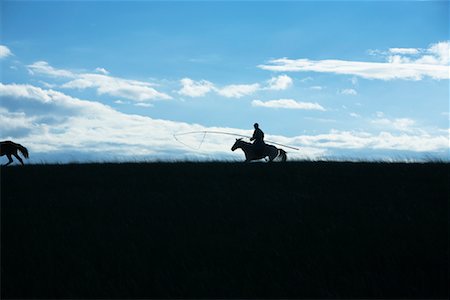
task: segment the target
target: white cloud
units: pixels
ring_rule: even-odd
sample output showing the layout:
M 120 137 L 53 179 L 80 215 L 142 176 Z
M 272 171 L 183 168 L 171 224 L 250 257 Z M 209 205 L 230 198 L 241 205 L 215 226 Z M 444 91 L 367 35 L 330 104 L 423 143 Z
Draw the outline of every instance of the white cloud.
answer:
M 281 76 L 273 77 L 266 81 L 266 86 L 262 86 L 258 83 L 250 84 L 233 84 L 220 87 L 207 80 L 196 81 L 189 78 L 184 78 L 180 81 L 182 88 L 178 92 L 178 94 L 192 97 L 201 97 L 206 95 L 207 93 L 214 92 L 221 96 L 229 98 L 239 98 L 250 95 L 263 90 L 284 90 L 290 87 L 293 83 L 293 79 L 286 75 L 279 75 Z
M 12 53 L 9 48 L 3 45 L 0 45 L 0 59 L 12 55 Z
M 40 81 L 42 80 L 38 81 L 43 87 L 51 89 L 56 88 L 57 86 L 56 84 L 52 84 L 45 81 Z
M 300 82 L 305 83 L 310 82 L 308 81 L 313 81 L 314 79 L 313 78 L 308 76 L 309 77 L 306 77 L 300 80 Z
M 447 137 L 443 135 L 435 136 L 426 133 L 422 133 L 413 135 L 405 134 L 395 135 L 389 132 L 381 132 L 378 134 L 371 134 L 366 132 L 350 131 L 342 131 L 333 129 L 329 133 L 310 136 L 301 136 L 293 138 L 292 143 L 297 144 L 322 148 L 360 149 L 374 149 L 397 150 L 407 150 L 420 152 L 444 150 L 449 148 Z
M 275 108 L 293 109 L 312 110 L 319 110 L 323 111 L 325 110 L 322 106 L 317 103 L 303 102 L 299 102 L 292 99 L 281 99 L 277 100 L 271 100 L 263 102 L 264 101 L 258 100 L 253 100 L 252 102 L 252 106 L 260 107 Z
M 107 70 L 103 68 L 98 67 L 94 70 L 97 72 L 102 74 L 107 75 L 109 74 L 109 70 L 108 72 Z
M 345 95 L 356 95 L 358 94 L 356 90 L 352 89 L 342 89 L 344 90 L 340 90 L 339 93 Z
M 172 151 L 182 151 L 182 146 L 172 139 L 172 133 L 184 130 L 200 130 L 205 128 L 197 125 L 153 119 L 148 117 L 124 114 L 98 102 L 77 99 L 56 91 L 43 89 L 30 85 L 0 84 L 0 95 L 4 101 L 5 108 L 0 109 L 0 125 L 3 130 L 13 117 L 20 117 L 27 122 L 21 122 L 29 130 L 29 134 L 21 139 L 25 144 L 29 144 L 33 152 L 58 151 L 97 152 L 105 151 L 110 154 L 116 153 L 120 155 L 126 148 L 127 156 L 150 154 L 166 154 Z M 21 112 L 14 112 L 15 103 L 21 103 Z M 6 137 L 15 138 L 11 130 L 3 132 Z M 7 99 L 16 99 L 11 102 Z
M 224 87 L 216 90 L 219 95 L 229 98 L 240 98 L 244 96 L 250 95 L 254 93 L 260 89 L 260 85 L 256 83 L 257 84 L 249 84 L 229 85 Z
M 359 118 L 362 117 L 358 114 L 353 112 L 352 111 L 349 115 L 354 118 Z
M 273 77 L 267 81 L 267 89 L 272 90 L 284 90 L 292 86 L 293 82 L 292 78 L 286 75 L 279 75 L 281 76 Z
M 153 88 L 153 84 L 145 82 L 125 79 L 99 74 L 79 74 L 76 79 L 68 82 L 62 85 L 61 88 L 78 89 L 95 88 L 99 94 L 107 94 L 112 96 L 124 98 L 140 102 L 143 101 L 157 99 L 171 99 L 172 97 L 164 93 L 159 92 Z
M 410 50 L 401 50 L 401 48 L 392 48 L 397 55 L 391 55 L 387 58 L 387 62 L 365 62 L 361 61 L 327 60 L 294 59 L 282 58 L 270 60 L 268 64 L 258 65 L 261 69 L 280 72 L 316 72 L 340 74 L 357 76 L 369 79 L 374 79 L 389 80 L 396 79 L 419 80 L 425 77 L 429 77 L 435 79 L 450 79 L 449 54 L 449 41 L 433 44 L 427 49 L 423 51 L 428 54 L 418 58 L 403 56 L 397 54 L 409 54 Z
M 62 69 L 56 69 L 51 66 L 45 61 L 39 61 L 27 66 L 31 74 L 39 74 L 53 77 L 57 77 L 61 79 L 73 79 L 61 85 L 62 88 L 73 89 L 84 89 L 91 88 L 96 89 L 98 94 L 106 94 L 112 96 L 124 98 L 139 102 L 156 99 L 171 99 L 172 97 L 153 88 L 153 84 L 147 82 L 132 80 L 109 76 L 104 74 L 86 73 L 78 73 Z M 97 68 L 96 71 L 103 73 L 108 72 L 104 69 Z
M 419 54 L 420 50 L 421 49 L 415 48 L 391 48 L 388 50 L 390 53 L 397 54 L 408 54 L 410 55 Z
M 201 97 L 214 90 L 214 85 L 210 82 L 205 80 L 195 81 L 191 79 L 187 78 L 183 78 L 181 81 L 182 87 L 178 93 L 182 95 L 185 95 L 191 97 Z
M 119 104 L 129 104 L 129 102 L 121 100 L 115 100 L 114 103 Z
M 134 105 L 136 106 L 148 108 L 149 107 L 153 107 L 153 104 L 149 103 L 141 102 L 137 103 Z
M 445 41 L 447 42 L 440 42 L 432 45 L 427 51 L 429 53 L 438 59 L 438 63 L 440 64 L 447 65 L 450 63 L 450 41 Z
M 310 89 L 313 90 L 320 91 L 324 89 L 322 86 L 311 86 Z
M 411 127 L 417 123 L 413 120 L 408 118 L 397 118 L 393 119 L 383 118 L 378 118 L 380 119 L 371 120 L 371 123 L 392 129 L 409 132 L 414 130 L 415 129 Z
M 54 77 L 72 78 L 76 77 L 76 75 L 70 71 L 66 70 L 58 69 L 56 69 L 49 65 L 48 62 L 44 61 L 39 61 L 27 66 L 27 67 L 29 71 L 32 75 L 36 74 L 40 74 L 49 76 Z
M 35 118 L 28 118 L 24 112 L 9 112 L 6 108 L 0 107 L 0 122 L 2 130 L 2 138 L 6 135 L 10 135 L 21 136 L 28 134 L 31 128 L 33 127 L 33 123 L 35 122 Z
M 48 157 L 53 153 L 59 154 L 59 158 L 66 157 L 72 153 L 71 160 L 84 159 L 88 156 L 100 160 L 117 159 L 133 160 L 142 158 L 165 159 L 184 159 L 188 157 L 207 158 L 233 158 L 243 160 L 242 152 L 231 152 L 230 148 L 234 141 L 234 137 L 219 135 L 208 135 L 205 139 L 203 133 L 179 137 L 183 143 L 194 146 L 203 145 L 200 149 L 193 150 L 176 141 L 172 135 L 179 132 L 210 130 L 250 135 L 252 131 L 233 128 L 205 127 L 201 125 L 154 119 L 144 116 L 124 114 L 98 102 L 78 99 L 50 89 L 44 89 L 30 85 L 8 84 L 0 84 L 0 95 L 2 99 L 2 106 L 0 110 L 0 126 L 3 138 L 17 140 L 29 148 L 35 162 L 41 162 L 40 157 Z M 399 134 L 383 131 L 377 134 L 357 131 L 347 131 L 331 130 L 330 132 L 316 135 L 302 135 L 291 137 L 278 136 L 266 134 L 267 140 L 302 148 L 298 153 L 290 151 L 289 158 L 303 156 L 318 157 L 327 154 L 350 149 L 383 150 L 403 150 L 420 152 L 433 151 L 449 151 L 448 131 L 441 131 L 437 134 L 421 130 L 403 131 Z M 415 125 L 411 121 L 398 119 L 396 125 L 405 128 Z

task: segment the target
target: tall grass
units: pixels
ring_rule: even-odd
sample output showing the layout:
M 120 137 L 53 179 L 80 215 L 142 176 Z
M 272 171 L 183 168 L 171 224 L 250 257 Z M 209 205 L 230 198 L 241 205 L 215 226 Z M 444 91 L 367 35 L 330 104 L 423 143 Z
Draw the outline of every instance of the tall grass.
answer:
M 307 161 L 278 164 L 254 164 L 207 162 L 34 165 L 1 169 L 1 298 L 429 298 L 446 298 L 448 294 L 448 227 L 449 165 L 442 163 L 381 163 Z

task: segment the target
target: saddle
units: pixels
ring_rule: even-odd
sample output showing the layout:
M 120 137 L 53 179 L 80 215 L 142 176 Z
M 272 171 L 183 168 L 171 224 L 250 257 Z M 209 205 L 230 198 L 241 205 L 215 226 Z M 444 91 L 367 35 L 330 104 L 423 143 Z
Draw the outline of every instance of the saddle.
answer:
M 253 149 L 256 157 L 257 156 L 262 156 L 264 155 L 264 151 L 266 146 L 265 143 L 256 143 L 258 144 L 253 144 Z

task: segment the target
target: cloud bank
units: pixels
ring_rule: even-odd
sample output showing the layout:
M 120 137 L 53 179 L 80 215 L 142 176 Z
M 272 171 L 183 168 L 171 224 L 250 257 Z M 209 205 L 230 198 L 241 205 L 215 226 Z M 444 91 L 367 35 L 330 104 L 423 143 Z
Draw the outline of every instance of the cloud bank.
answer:
M 79 99 L 51 89 L 45 89 L 25 84 L 4 84 L 0 83 L 0 93 L 2 104 L 0 111 L 0 123 L 3 138 L 16 140 L 30 148 L 33 157 L 46 157 L 49 153 L 60 154 L 59 158 L 70 154 L 73 161 L 87 156 L 99 159 L 162 159 L 175 160 L 189 157 L 222 159 L 224 158 L 242 160 L 242 153 L 231 152 L 230 148 L 234 141 L 234 137 L 208 135 L 205 140 L 203 134 L 184 136 L 183 144 L 176 141 L 172 135 L 179 132 L 210 130 L 250 135 L 252 131 L 235 128 L 207 127 L 196 124 L 154 119 L 149 117 L 122 113 L 108 106 L 98 102 Z M 301 148 L 301 152 L 293 152 L 289 154 L 291 158 L 309 157 L 314 158 L 352 149 L 374 149 L 418 151 L 449 151 L 448 131 L 432 134 L 423 130 L 418 131 L 413 128 L 414 123 L 410 120 L 404 119 L 384 121 L 385 116 L 379 115 L 379 125 L 391 125 L 403 130 L 397 134 L 386 131 L 376 134 L 364 132 L 332 130 L 328 133 L 290 137 L 268 135 L 265 139 Z M 264 105 L 292 105 L 292 101 L 268 102 Z M 201 144 L 202 148 L 194 150 L 185 146 L 184 144 L 195 147 Z M 294 105 L 306 105 L 294 101 Z
M 267 64 L 257 65 L 260 69 L 279 72 L 313 72 L 328 73 L 357 76 L 368 79 L 391 80 L 395 79 L 416 80 L 420 80 L 426 77 L 439 80 L 450 78 L 450 68 L 449 64 L 450 42 L 446 41 L 430 45 L 427 49 L 401 48 L 392 48 L 386 53 L 379 51 L 372 51 L 372 54 L 382 54 L 386 56 L 385 62 L 375 62 L 349 61 L 333 59 L 324 60 L 296 59 L 282 58 L 270 60 Z

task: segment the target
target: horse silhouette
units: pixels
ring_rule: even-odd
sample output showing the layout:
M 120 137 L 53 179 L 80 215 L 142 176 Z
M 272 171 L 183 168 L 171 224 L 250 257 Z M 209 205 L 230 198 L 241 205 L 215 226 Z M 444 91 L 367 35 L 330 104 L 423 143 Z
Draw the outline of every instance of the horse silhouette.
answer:
M 13 160 L 11 156 L 14 155 L 19 162 L 23 165 L 24 165 L 23 161 L 18 154 L 18 150 L 25 158 L 29 158 L 29 154 L 27 149 L 23 146 L 19 144 L 15 143 L 11 141 L 1 141 L 0 144 L 0 156 L 6 155 L 8 157 L 9 161 L 8 163 L 3 166 L 7 166 L 13 162 Z
M 268 156 L 270 163 L 276 158 L 280 156 L 282 161 L 286 161 L 287 157 L 286 152 L 282 149 L 277 148 L 273 145 L 265 144 L 264 148 L 262 153 L 256 153 L 254 145 L 250 143 L 242 141 L 242 138 L 238 138 L 235 143 L 230 150 L 234 151 L 239 148 L 242 149 L 245 155 L 245 162 L 249 162 L 249 161 L 262 159 Z

